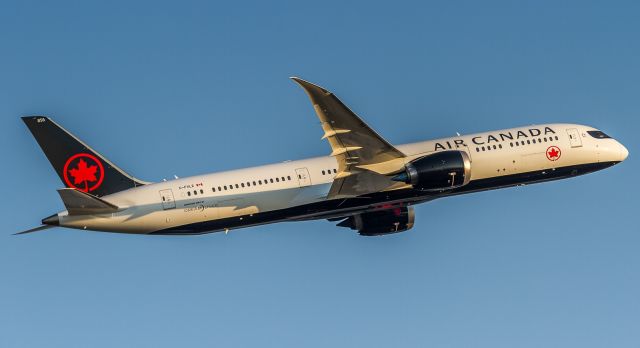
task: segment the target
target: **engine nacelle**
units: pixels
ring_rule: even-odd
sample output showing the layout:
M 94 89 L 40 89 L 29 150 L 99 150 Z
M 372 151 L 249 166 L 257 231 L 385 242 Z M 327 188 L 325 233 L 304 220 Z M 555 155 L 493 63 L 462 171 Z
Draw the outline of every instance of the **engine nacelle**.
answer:
M 402 232 L 413 228 L 415 216 L 413 207 L 399 207 L 353 215 L 338 224 L 338 226 L 347 227 L 358 231 L 359 234 L 365 236 L 377 236 Z
M 471 162 L 467 152 L 454 150 L 438 152 L 419 158 L 407 164 L 404 172 L 395 176 L 393 180 L 407 183 L 418 189 L 428 191 L 440 191 L 447 190 L 463 186 L 467 184 L 471 177 Z

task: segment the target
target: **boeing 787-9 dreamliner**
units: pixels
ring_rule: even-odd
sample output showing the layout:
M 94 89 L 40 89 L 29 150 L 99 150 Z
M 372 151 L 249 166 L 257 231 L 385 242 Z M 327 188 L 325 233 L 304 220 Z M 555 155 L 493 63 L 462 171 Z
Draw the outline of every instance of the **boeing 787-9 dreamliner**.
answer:
M 27 233 L 57 226 L 87 230 L 156 235 L 194 235 L 277 222 L 325 219 L 354 230 L 364 236 L 384 235 L 410 230 L 414 224 L 414 205 L 449 196 L 567 178 L 600 170 L 624 161 L 629 153 L 624 146 L 600 130 L 579 124 L 546 124 L 499 130 L 399 145 L 389 143 L 326 89 L 294 77 L 309 97 L 332 151 L 326 156 L 182 178 L 154 183 L 143 181 L 130 175 L 46 116 L 30 116 L 22 118 L 66 187 L 58 190 L 66 209 L 43 219 L 41 226 L 19 233 Z

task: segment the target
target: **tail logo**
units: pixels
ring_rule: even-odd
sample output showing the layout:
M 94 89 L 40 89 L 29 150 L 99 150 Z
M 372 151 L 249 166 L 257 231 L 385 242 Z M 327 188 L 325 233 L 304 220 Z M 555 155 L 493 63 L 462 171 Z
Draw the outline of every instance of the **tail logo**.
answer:
M 72 187 L 85 192 L 90 192 L 95 190 L 100 187 L 104 179 L 104 169 L 103 165 L 99 159 L 91 154 L 83 153 L 79 153 L 70 157 L 66 162 L 64 168 L 64 180 L 68 187 Z

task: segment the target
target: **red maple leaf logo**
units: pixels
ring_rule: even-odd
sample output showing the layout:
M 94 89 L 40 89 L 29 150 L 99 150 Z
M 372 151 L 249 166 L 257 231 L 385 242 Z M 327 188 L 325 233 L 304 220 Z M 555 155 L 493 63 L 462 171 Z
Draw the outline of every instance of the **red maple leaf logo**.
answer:
M 555 161 L 559 159 L 561 154 L 561 152 L 559 148 L 555 146 L 552 146 L 547 149 L 546 154 L 547 158 L 551 161 Z
M 85 186 L 84 191 L 88 193 L 89 189 L 88 183 L 97 181 L 96 174 L 98 167 L 94 165 L 87 166 L 87 164 L 84 159 L 80 159 L 78 163 L 77 168 L 73 168 L 69 170 L 69 174 L 70 173 L 74 180 L 73 182 L 76 186 L 84 182 Z

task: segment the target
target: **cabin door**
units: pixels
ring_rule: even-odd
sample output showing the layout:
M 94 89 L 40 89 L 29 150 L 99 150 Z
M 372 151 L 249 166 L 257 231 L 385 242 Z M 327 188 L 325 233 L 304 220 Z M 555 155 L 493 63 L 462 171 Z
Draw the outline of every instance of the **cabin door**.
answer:
M 299 183 L 299 187 L 305 187 L 311 185 L 311 181 L 308 169 L 306 168 L 299 168 L 294 171 L 296 171 L 296 175 L 298 179 Z
M 171 189 L 164 189 L 166 190 L 161 190 L 159 191 L 164 211 L 165 210 L 170 209 L 174 209 L 176 206 L 173 194 Z
M 569 128 L 571 129 L 567 129 L 568 137 L 569 135 L 570 143 L 572 148 L 577 147 L 581 147 L 582 145 L 580 137 L 579 132 L 576 128 Z

